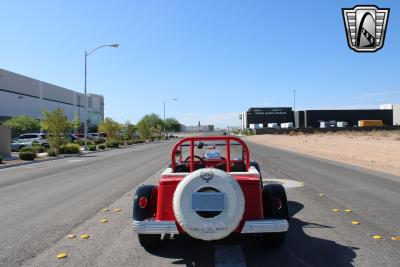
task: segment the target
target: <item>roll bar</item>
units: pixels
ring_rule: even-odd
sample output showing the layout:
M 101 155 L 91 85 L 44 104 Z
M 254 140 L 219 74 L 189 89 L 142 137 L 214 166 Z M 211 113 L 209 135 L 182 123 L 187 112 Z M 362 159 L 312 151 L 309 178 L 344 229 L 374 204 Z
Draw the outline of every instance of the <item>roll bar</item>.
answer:
M 231 172 L 230 146 L 231 142 L 238 142 L 242 147 L 243 152 L 245 159 L 246 170 L 248 171 L 250 163 L 249 151 L 247 145 L 240 138 L 231 136 L 205 136 L 201 137 L 190 137 L 184 138 L 176 143 L 173 149 L 171 156 L 171 166 L 173 170 L 175 170 L 176 164 L 175 157 L 176 153 L 184 142 L 190 142 L 190 172 L 194 172 L 194 157 L 195 141 L 226 141 L 226 156 L 227 172 Z

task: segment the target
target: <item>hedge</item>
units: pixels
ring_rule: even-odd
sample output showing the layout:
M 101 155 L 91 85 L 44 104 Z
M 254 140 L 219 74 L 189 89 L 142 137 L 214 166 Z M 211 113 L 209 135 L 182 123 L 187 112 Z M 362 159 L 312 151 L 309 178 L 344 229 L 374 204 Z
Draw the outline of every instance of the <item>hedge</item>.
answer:
M 76 144 L 69 143 L 69 144 L 64 145 L 60 147 L 60 153 L 63 154 L 79 154 L 80 152 L 80 146 Z
M 35 147 L 23 147 L 18 151 L 21 152 L 31 152 L 35 154 L 36 156 L 37 150 L 37 146 L 33 146 Z
M 108 141 L 105 143 L 106 147 L 111 148 L 118 148 L 119 146 L 119 141 Z
M 31 151 L 21 151 L 23 152 L 19 152 L 19 156 L 21 160 L 34 160 L 36 155 L 36 153 Z
M 97 150 L 97 146 L 95 145 L 89 145 L 88 148 L 89 151 L 96 151 Z
M 103 144 L 101 144 L 97 147 L 101 150 L 103 150 L 107 147 Z
M 50 150 L 47 150 L 48 156 L 51 157 L 57 157 L 57 151 L 52 149 L 48 149 Z

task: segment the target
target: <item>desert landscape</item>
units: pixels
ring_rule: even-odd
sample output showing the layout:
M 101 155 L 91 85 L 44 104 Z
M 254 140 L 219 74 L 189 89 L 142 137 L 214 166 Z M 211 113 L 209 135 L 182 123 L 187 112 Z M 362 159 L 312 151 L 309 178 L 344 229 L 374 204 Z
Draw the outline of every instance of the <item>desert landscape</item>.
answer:
M 373 131 L 369 132 L 353 132 L 321 133 L 308 134 L 292 132 L 286 135 L 259 135 L 246 137 L 247 140 L 255 143 L 314 156 L 345 163 L 380 171 L 396 175 L 400 175 L 400 131 Z

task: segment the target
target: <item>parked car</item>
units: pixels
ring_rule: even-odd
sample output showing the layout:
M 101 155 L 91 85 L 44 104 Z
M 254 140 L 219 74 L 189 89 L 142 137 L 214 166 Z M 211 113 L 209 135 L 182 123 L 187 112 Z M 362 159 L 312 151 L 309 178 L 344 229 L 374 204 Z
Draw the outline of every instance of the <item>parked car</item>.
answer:
M 89 133 L 87 136 L 88 139 L 91 140 L 99 140 L 106 141 L 106 139 L 107 135 L 104 133 Z
M 72 143 L 74 141 L 83 139 L 83 135 L 75 134 L 70 134 L 69 133 L 68 138 Z
M 46 138 L 46 135 L 42 133 L 26 133 L 28 134 L 23 134 L 21 135 L 16 139 L 12 141 L 11 147 L 13 151 L 18 151 L 22 148 L 24 147 L 28 147 L 32 146 L 33 143 L 36 143 L 44 147 L 49 147 L 49 144 Z
M 282 245 L 289 227 L 289 217 L 288 204 L 284 187 L 280 184 L 274 183 L 264 183 L 258 162 L 250 160 L 249 149 L 242 139 L 231 136 L 208 136 L 204 137 L 190 137 L 182 139 L 174 146 L 171 156 L 171 163 L 161 175 L 158 185 L 141 185 L 136 191 L 133 202 L 133 229 L 137 233 L 140 244 L 147 250 L 162 244 L 162 238 L 166 239 L 175 235 L 188 235 L 195 239 L 209 241 L 220 240 L 235 233 L 243 237 L 248 236 L 271 245 L 278 247 Z

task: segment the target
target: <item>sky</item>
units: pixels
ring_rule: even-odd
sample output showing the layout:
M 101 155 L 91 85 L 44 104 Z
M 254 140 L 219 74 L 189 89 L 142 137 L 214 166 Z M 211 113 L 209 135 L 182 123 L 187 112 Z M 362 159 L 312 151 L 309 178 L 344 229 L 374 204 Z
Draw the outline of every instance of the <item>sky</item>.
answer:
M 218 127 L 239 125 L 238 114 L 252 107 L 266 107 L 293 106 L 293 90 L 296 89 L 296 109 L 378 108 L 381 103 L 400 103 L 400 1 L 321 1 L 209 0 L 196 1 L 178 0 L 140 1 L 136 0 L 94 1 L 1 0 L 1 17 L 0 67 L 14 72 L 77 91 L 83 92 L 84 78 L 84 51 L 105 44 L 119 43 L 121 47 L 99 49 L 88 57 L 88 92 L 105 95 L 105 115 L 121 122 L 127 121 L 136 122 L 144 115 L 153 112 L 163 116 L 163 101 L 174 98 L 179 100 L 166 103 L 166 116 L 176 118 L 185 125 L 214 124 Z M 375 53 L 356 53 L 348 47 L 345 32 L 341 8 L 350 8 L 358 4 L 375 4 L 382 8 L 391 8 L 384 48 Z

